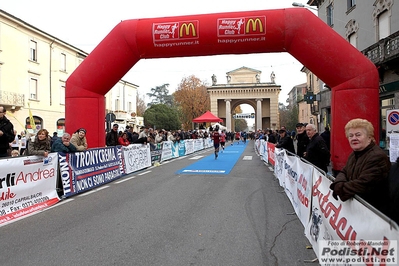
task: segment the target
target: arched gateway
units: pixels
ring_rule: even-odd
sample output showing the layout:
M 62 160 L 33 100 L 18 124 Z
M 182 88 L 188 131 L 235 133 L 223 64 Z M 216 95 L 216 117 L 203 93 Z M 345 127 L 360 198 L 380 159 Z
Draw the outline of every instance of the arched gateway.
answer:
M 280 126 L 278 124 L 279 119 L 278 114 L 278 98 L 281 90 L 280 86 L 275 84 L 274 76 L 272 74 L 270 82 L 261 82 L 261 71 L 242 66 L 241 68 L 228 72 L 226 78 L 226 83 L 221 82 L 220 84 L 215 80 L 210 88 L 209 86 L 207 90 L 210 96 L 211 106 L 211 112 L 222 119 L 228 131 L 234 131 L 234 125 L 233 112 L 236 107 L 242 104 L 248 104 L 254 108 L 255 112 L 255 129 L 263 129 L 270 128 L 275 129 Z
M 130 20 L 120 22 L 88 56 L 71 75 L 66 82 L 65 121 L 66 131 L 72 132 L 81 127 L 87 128 L 87 136 L 90 147 L 105 146 L 105 95 L 140 59 L 233 54 L 288 52 L 328 85 L 332 90 L 331 110 L 332 138 L 331 148 L 333 169 L 339 170 L 344 166 L 348 156 L 351 151 L 343 129 L 348 120 L 359 117 L 366 118 L 373 124 L 376 131 L 374 136 L 379 136 L 379 89 L 378 72 L 373 63 L 310 11 L 302 8 L 223 13 Z

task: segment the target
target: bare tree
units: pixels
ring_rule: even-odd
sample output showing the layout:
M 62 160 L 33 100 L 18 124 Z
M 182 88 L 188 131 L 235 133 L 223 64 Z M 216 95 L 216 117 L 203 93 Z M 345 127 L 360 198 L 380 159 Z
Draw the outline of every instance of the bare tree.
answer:
M 176 91 L 173 95 L 175 101 L 178 106 L 180 117 L 182 123 L 186 129 L 191 128 L 192 124 L 192 119 L 201 115 L 210 109 L 210 98 L 207 92 L 206 85 L 198 78 L 193 75 L 186 78 L 183 78 Z

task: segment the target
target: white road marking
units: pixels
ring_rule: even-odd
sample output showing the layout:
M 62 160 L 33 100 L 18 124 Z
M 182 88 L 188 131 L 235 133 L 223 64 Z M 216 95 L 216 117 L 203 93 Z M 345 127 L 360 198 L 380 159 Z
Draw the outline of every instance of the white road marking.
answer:
M 188 159 L 191 160 L 196 160 L 205 156 L 195 156 Z
M 132 177 L 125 178 L 121 180 L 114 182 L 117 184 L 123 183 L 124 182 L 135 178 L 135 176 L 130 176 Z
M 151 172 L 152 171 L 148 171 L 138 174 L 140 176 Z
M 252 157 L 254 156 L 245 156 L 244 155 L 243 160 L 252 160 Z

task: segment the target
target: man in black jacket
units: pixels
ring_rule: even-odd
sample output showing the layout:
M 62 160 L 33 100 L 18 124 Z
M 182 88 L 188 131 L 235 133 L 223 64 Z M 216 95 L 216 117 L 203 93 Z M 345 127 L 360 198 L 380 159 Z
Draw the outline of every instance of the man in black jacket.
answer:
M 10 147 L 10 143 L 15 140 L 14 129 L 13 124 L 5 117 L 6 111 L 5 107 L 4 106 L 0 106 L 0 157 L 7 157 L 8 155 L 7 151 Z
M 294 154 L 295 154 L 295 150 L 292 138 L 289 136 L 284 128 L 281 128 L 279 131 L 279 140 L 275 147 L 277 148 L 281 148 L 285 149 L 290 152 Z
M 313 124 L 308 124 L 306 127 L 306 133 L 310 140 L 309 144 L 307 146 L 306 152 L 304 158 L 308 161 L 322 170 L 327 173 L 328 169 L 327 167 L 330 161 L 330 153 L 326 144 L 323 138 L 317 133 L 316 126 Z
M 272 130 L 270 128 L 268 131 L 267 137 L 267 141 L 274 144 L 276 143 L 276 137 Z
M 295 138 L 297 141 L 297 149 L 296 154 L 300 157 L 304 157 L 304 155 L 306 151 L 307 146 L 310 140 L 306 133 L 305 126 L 305 124 L 301 123 L 297 123 L 296 125 L 296 129 L 297 133 L 295 137 Z
M 111 131 L 106 134 L 106 146 L 117 146 L 118 144 L 118 128 L 119 128 L 118 124 L 114 124 L 111 130 Z
M 329 150 L 330 150 L 330 131 L 329 127 L 325 127 L 325 131 L 320 134 L 320 135 L 324 140 Z

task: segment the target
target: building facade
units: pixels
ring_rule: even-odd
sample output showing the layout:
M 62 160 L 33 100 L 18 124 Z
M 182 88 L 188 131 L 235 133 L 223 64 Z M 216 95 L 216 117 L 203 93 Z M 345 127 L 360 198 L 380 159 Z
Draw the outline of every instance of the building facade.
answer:
M 392 0 L 349 0 L 345 1 L 335 0 L 309 0 L 307 4 L 318 8 L 318 14 L 319 18 L 326 22 L 330 27 L 344 38 L 371 60 L 376 66 L 379 72 L 380 82 L 380 88 L 379 95 L 381 116 L 380 123 L 380 130 L 381 134 L 379 137 L 381 147 L 387 147 L 386 141 L 388 140 L 389 132 L 386 132 L 386 116 L 387 110 L 399 108 L 399 2 Z M 321 93 L 319 109 L 331 99 L 331 91 L 326 93 Z M 319 85 L 328 88 L 328 84 L 324 84 L 321 80 Z
M 325 127 L 330 127 L 331 122 L 331 101 L 328 97 L 326 101 L 320 97 L 325 96 L 327 91 L 329 96 L 330 94 L 329 89 L 323 86 L 319 86 L 322 84 L 319 80 L 318 77 L 305 67 L 300 70 L 305 73 L 307 82 L 305 83 L 294 86 L 288 94 L 287 103 L 289 107 L 296 107 L 298 110 L 298 117 L 297 122 L 315 124 L 319 132 L 323 131 Z M 313 97 L 313 102 L 308 99 L 309 95 Z
M 255 110 L 254 114 L 255 122 L 255 130 L 270 128 L 275 129 L 279 128 L 278 96 L 281 90 L 281 86 L 275 83 L 275 76 L 273 72 L 270 75 L 270 82 L 261 82 L 261 71 L 246 67 L 242 67 L 226 73 L 226 83 L 219 84 L 215 76 L 212 77 L 212 86 L 207 88 L 207 91 L 210 96 L 211 108 L 211 112 L 223 120 L 224 125 L 226 125 L 228 131 L 234 130 L 234 118 L 236 114 L 233 113 L 236 107 L 242 104 L 248 104 Z
M 6 108 L 8 117 L 18 132 L 24 131 L 33 132 L 41 128 L 45 128 L 50 132 L 64 133 L 65 127 L 65 83 L 69 76 L 89 54 L 43 31 L 0 9 L 0 104 Z M 122 111 L 130 115 L 125 117 L 125 123 L 133 123 L 131 114 L 136 112 L 137 85 L 121 80 L 106 94 L 106 102 L 107 110 L 104 110 L 104 119 L 107 112 Z M 30 113 L 34 120 L 34 127 L 30 121 Z

